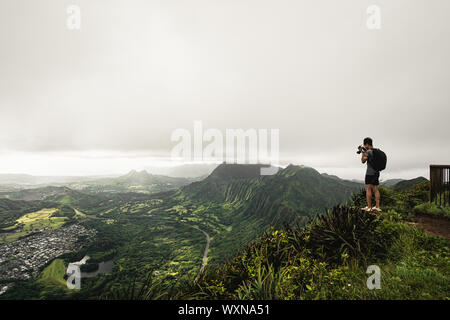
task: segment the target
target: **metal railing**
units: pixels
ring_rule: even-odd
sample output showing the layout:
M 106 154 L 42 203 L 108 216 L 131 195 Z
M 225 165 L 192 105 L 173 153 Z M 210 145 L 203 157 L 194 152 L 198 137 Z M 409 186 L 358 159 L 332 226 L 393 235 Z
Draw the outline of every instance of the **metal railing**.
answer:
M 450 206 L 450 165 L 430 165 L 430 201 L 440 206 Z

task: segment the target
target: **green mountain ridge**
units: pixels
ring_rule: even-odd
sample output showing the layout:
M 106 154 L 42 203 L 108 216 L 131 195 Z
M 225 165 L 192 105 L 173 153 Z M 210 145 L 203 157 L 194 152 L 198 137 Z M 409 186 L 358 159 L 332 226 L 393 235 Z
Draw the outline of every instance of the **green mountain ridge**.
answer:
M 421 183 L 429 181 L 429 180 L 423 177 L 419 177 L 412 179 L 408 180 L 404 180 L 400 181 L 393 186 L 392 188 L 395 190 L 406 190 L 411 188 Z
M 352 194 L 360 191 L 362 186 L 353 182 L 322 175 L 314 169 L 309 167 L 290 165 L 271 176 L 260 176 L 260 168 L 264 165 L 245 165 L 221 164 L 205 180 L 193 183 L 183 188 L 182 192 L 192 199 L 199 201 L 212 201 L 222 203 L 232 203 L 244 215 L 258 216 L 266 220 L 267 225 L 271 224 L 280 225 L 284 223 L 292 223 L 298 220 L 305 221 L 305 217 L 311 216 L 336 203 L 341 203 L 350 198 Z
M 380 185 L 390 188 L 391 188 L 397 184 L 398 183 L 402 181 L 404 181 L 404 179 L 387 179 L 389 180 L 382 181 L 381 180 Z

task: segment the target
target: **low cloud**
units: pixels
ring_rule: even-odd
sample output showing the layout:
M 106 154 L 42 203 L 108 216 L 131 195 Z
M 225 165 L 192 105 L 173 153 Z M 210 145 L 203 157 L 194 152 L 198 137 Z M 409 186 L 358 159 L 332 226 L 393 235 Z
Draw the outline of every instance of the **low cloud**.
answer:
M 448 126 L 450 98 L 448 91 L 450 62 L 450 23 L 447 16 L 450 6 L 447 0 L 434 1 L 432 7 L 425 1 L 379 1 L 383 22 L 381 30 L 368 30 L 365 26 L 366 5 L 357 0 L 340 3 L 330 0 L 319 6 L 291 1 L 283 2 L 243 0 L 238 3 L 222 1 L 178 1 L 177 6 L 161 3 L 134 1 L 112 5 L 109 1 L 80 2 L 83 24 L 80 31 L 68 31 L 65 26 L 65 3 L 28 1 L 0 3 L 1 38 L 0 81 L 0 150 L 3 155 L 1 171 L 31 171 L 39 164 L 13 158 L 20 154 L 29 158 L 66 157 L 66 153 L 107 152 L 111 155 L 144 153 L 151 157 L 161 159 L 169 156 L 173 144 L 170 140 L 171 132 L 178 128 L 192 129 L 194 120 L 202 120 L 205 127 L 223 130 L 230 128 L 280 129 L 280 161 L 302 163 L 355 177 L 362 169 L 354 152 L 365 136 L 369 136 L 388 153 L 391 173 L 422 172 L 431 163 L 446 163 L 450 159 Z M 67 161 L 59 170 L 83 172 L 80 162 L 90 172 L 98 166 L 92 162 Z

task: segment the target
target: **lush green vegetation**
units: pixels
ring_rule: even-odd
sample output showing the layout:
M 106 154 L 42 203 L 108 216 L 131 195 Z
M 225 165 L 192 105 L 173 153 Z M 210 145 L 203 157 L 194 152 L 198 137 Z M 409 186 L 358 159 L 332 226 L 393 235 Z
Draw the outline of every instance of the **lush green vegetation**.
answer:
M 448 207 L 440 207 L 433 203 L 427 202 L 418 205 L 414 207 L 413 212 L 416 214 L 421 214 L 438 217 L 442 217 L 448 219 L 450 219 L 450 208 Z
M 64 278 L 66 271 L 66 266 L 63 259 L 56 259 L 42 271 L 38 280 L 38 281 L 42 283 L 46 283 L 52 285 L 57 285 L 61 286 L 66 287 L 66 282 Z
M 65 264 L 80 260 L 85 255 L 91 256 L 89 263 L 96 263 L 113 259 L 116 266 L 111 274 L 100 275 L 94 278 L 83 279 L 82 288 L 76 295 L 80 298 L 96 298 L 103 294 L 126 288 L 132 281 L 143 281 L 151 273 L 156 282 L 175 288 L 177 284 L 192 281 L 199 271 L 206 242 L 205 236 L 199 229 L 208 233 L 211 239 L 208 255 L 208 265 L 217 265 L 234 256 L 251 241 L 260 236 L 272 225 L 280 228 L 287 223 L 296 223 L 303 225 L 325 206 L 331 206 L 335 201 L 347 199 L 353 191 L 359 189 L 359 184 L 347 183 L 320 174 L 311 168 L 291 166 L 272 177 L 260 177 L 258 166 L 253 174 L 248 174 L 247 166 L 221 166 L 209 179 L 186 187 L 180 190 L 150 195 L 131 193 L 107 193 L 87 194 L 66 188 L 63 192 L 55 193 L 45 198 L 60 203 L 63 209 L 71 208 L 72 220 L 97 230 L 97 240 L 78 252 L 61 256 Z M 73 293 L 65 292 L 61 297 L 70 297 Z M 43 298 L 41 293 L 33 298 Z M 11 288 L 11 294 L 17 289 Z
M 408 223 L 413 216 L 413 208 L 420 202 L 427 201 L 428 189 L 427 184 L 420 184 L 406 191 L 394 191 L 382 188 L 386 211 L 378 216 L 363 212 L 359 208 L 366 195 L 362 192 L 357 194 L 347 206 L 336 207 L 325 214 L 312 220 L 306 227 L 296 226 L 272 230 L 247 246 L 238 254 L 221 266 L 209 266 L 197 281 L 180 282 L 175 290 L 149 278 L 143 287 L 136 283 L 125 289 L 116 291 L 107 298 L 131 299 L 154 299 L 158 298 L 183 299 L 449 299 L 450 289 L 450 261 L 449 240 L 429 235 Z M 381 290 L 368 290 L 366 282 L 369 276 L 366 272 L 369 265 L 378 265 L 381 270 Z
M 395 190 L 381 187 L 383 214 L 378 217 L 360 211 L 365 205 L 365 195 L 359 184 L 320 174 L 312 168 L 290 166 L 272 176 L 259 176 L 259 166 L 253 166 L 250 171 L 241 166 L 221 165 L 207 179 L 179 189 L 156 194 L 99 192 L 88 194 L 66 188 L 47 196 L 46 200 L 56 204 L 52 217 L 59 217 L 98 230 L 96 239 L 78 252 L 64 254 L 45 267 L 38 278 L 19 282 L 0 298 L 5 299 L 23 298 L 32 299 L 96 299 L 100 297 L 110 299 L 172 299 L 176 298 L 217 299 L 409 299 L 429 298 L 442 299 L 449 296 L 449 245 L 447 240 L 430 236 L 407 223 L 429 200 L 429 187 L 427 182 L 416 184 L 405 190 Z M 114 260 L 113 272 L 82 280 L 81 290 L 68 290 L 61 284 L 61 269 L 69 263 L 81 260 L 87 254 L 91 258 L 82 271 L 91 271 L 98 267 L 99 262 Z M 366 267 L 373 263 L 382 269 L 382 290 L 368 290 L 366 286 Z M 205 236 L 200 230 L 205 231 L 211 238 L 207 267 L 198 279 L 194 281 L 199 271 L 206 242 Z M 23 212 L 5 227 L 14 226 L 23 215 L 40 209 Z M 321 213 L 339 203 L 338 207 Z
M 229 261 L 224 266 L 208 269 L 197 282 L 185 287 L 177 297 L 212 299 L 448 299 L 450 292 L 450 260 L 449 241 L 443 238 L 430 236 L 421 230 L 407 224 L 408 214 L 400 215 L 393 210 L 407 207 L 416 201 L 422 201 L 424 188 L 423 184 L 403 194 L 383 190 L 392 209 L 377 217 L 359 210 L 359 198 L 364 197 L 364 193 L 354 197 L 353 207 L 336 207 L 330 212 L 314 220 L 305 228 L 294 227 L 281 230 L 274 230 L 248 246 L 238 255 Z M 366 285 L 367 276 L 366 271 L 369 265 L 378 265 L 382 271 L 381 290 L 369 290 Z
M 383 187 L 379 188 L 381 195 L 381 207 L 386 212 L 390 211 L 398 214 L 405 218 L 412 217 L 414 213 L 413 211 L 414 207 L 429 202 L 429 195 L 430 191 L 429 182 L 424 182 L 417 184 L 406 190 L 395 190 Z M 352 205 L 362 207 L 366 206 L 366 199 L 365 192 L 355 194 L 352 198 Z M 374 198 L 372 203 L 376 203 Z
M 60 228 L 61 226 L 70 221 L 74 214 L 73 209 L 63 206 L 59 208 L 45 208 L 38 211 L 28 213 L 21 216 L 15 220 L 13 225 L 8 226 L 1 229 L 0 238 L 0 243 L 11 242 L 36 232 L 44 232 Z
M 196 283 L 191 280 L 178 282 L 176 290 L 154 279 L 140 286 L 138 281 L 126 289 L 114 290 L 108 298 L 132 298 L 145 299 L 166 298 L 211 299 L 430 299 L 447 299 L 449 294 L 449 245 L 448 240 L 428 235 L 407 223 L 414 216 L 414 207 L 429 200 L 429 187 L 427 182 L 415 185 L 404 191 L 396 191 L 381 187 L 383 207 L 386 211 L 378 217 L 359 211 L 365 204 L 365 193 L 361 192 L 354 195 L 347 207 L 336 207 L 330 212 L 315 219 L 304 228 L 300 225 L 286 228 L 274 228 L 258 240 L 253 242 L 223 265 L 211 264 Z M 367 266 L 377 264 L 382 269 L 382 290 L 368 290 L 366 284 L 367 276 Z
M 23 215 L 30 212 L 38 211 L 44 208 L 51 208 L 59 205 L 55 202 L 45 201 L 15 201 L 8 199 L 4 199 L 0 198 L 0 229 L 7 228 L 12 226 L 16 224 L 16 220 Z

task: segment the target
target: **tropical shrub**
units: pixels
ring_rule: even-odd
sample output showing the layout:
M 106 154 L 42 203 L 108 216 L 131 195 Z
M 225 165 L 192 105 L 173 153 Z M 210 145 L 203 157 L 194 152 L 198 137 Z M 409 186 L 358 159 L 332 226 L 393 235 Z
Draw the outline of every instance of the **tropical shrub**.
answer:
M 325 215 L 320 216 L 308 226 L 305 231 L 305 237 L 309 240 L 305 243 L 307 248 L 311 249 L 313 254 L 325 261 L 333 263 L 341 263 L 347 256 L 354 257 L 367 257 L 373 255 L 378 255 L 384 252 L 385 247 L 380 238 L 377 228 L 381 221 L 379 218 L 369 213 L 356 208 L 337 206 Z

